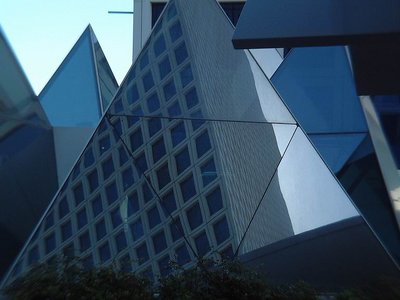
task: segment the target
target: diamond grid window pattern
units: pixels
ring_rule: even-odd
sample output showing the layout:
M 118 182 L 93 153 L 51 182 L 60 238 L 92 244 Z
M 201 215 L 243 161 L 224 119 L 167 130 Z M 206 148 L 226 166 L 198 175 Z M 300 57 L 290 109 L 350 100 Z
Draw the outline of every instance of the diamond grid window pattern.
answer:
M 177 209 L 176 202 L 173 190 L 171 190 L 166 194 L 162 197 L 162 199 L 161 206 L 164 212 L 166 218 L 168 218 L 170 214 L 171 214 Z
M 92 199 L 91 205 L 92 203 L 92 208 L 93 216 L 95 217 L 99 215 L 103 210 L 103 208 L 102 201 L 100 196 L 97 196 L 93 201 Z
M 134 161 L 135 163 L 136 170 L 138 171 L 139 175 L 139 177 L 143 177 L 141 176 L 146 172 L 148 168 L 145 152 L 143 152 L 137 156 Z
M 120 208 L 118 207 L 111 212 L 111 220 L 113 227 L 114 228 L 115 228 L 122 224 L 122 220 L 120 210 Z
M 220 220 L 218 221 L 213 225 L 214 234 L 218 245 L 220 245 L 220 244 L 228 239 L 230 234 L 229 232 L 229 228 L 227 220 L 225 216 Z
M 185 244 L 182 244 L 181 246 L 175 249 L 175 251 L 177 259 L 177 263 L 182 266 L 183 265 L 191 261 L 190 255 L 187 248 Z
M 195 142 L 196 144 L 196 149 L 198 158 L 202 157 L 207 151 L 211 149 L 211 144 L 210 139 L 208 133 L 208 131 L 205 131 L 197 137 Z
M 153 199 L 153 193 L 147 182 L 144 182 L 142 186 L 142 196 L 145 204 L 146 203 L 147 203 Z
M 55 249 L 56 245 L 56 238 L 54 232 L 53 232 L 46 237 L 44 241 L 45 243 L 45 253 L 48 254 Z
M 114 166 L 112 158 L 112 156 L 102 163 L 102 165 L 103 179 L 105 180 L 109 178 L 111 176 L 115 169 L 114 170 Z
M 166 45 L 165 40 L 163 35 L 161 34 L 156 40 L 154 43 L 154 52 L 157 57 L 161 54 L 166 50 Z
M 160 102 L 157 94 L 156 92 L 152 94 L 147 98 L 147 106 L 149 113 L 150 113 L 154 112 L 160 108 Z
M 118 253 L 127 248 L 127 242 L 126 237 L 124 231 L 120 231 L 115 237 L 115 242 L 116 248 Z
M 46 230 L 53 226 L 54 224 L 54 215 L 52 211 L 50 212 L 49 212 L 45 219 L 44 231 L 45 230 Z
M 138 101 L 139 99 L 140 98 L 138 89 L 136 84 L 133 84 L 129 89 L 128 87 L 127 94 L 127 102 L 130 104 L 132 104 Z
M 69 213 L 69 207 L 68 202 L 66 197 L 65 197 L 59 202 L 58 209 L 59 215 L 59 219 L 61 219 Z
M 99 257 L 101 262 L 104 263 L 110 259 L 111 258 L 111 254 L 109 245 L 108 241 L 98 248 Z
M 185 61 L 188 56 L 188 54 L 185 43 L 183 42 L 175 49 L 174 54 L 175 52 L 175 58 L 178 65 Z
M 88 230 L 81 235 L 79 237 L 80 252 L 82 253 L 83 252 L 91 247 L 90 236 Z
M 181 173 L 185 170 L 191 165 L 190 155 L 189 152 L 188 147 L 185 147 L 185 148 L 175 155 L 176 170 L 179 175 Z
M 188 177 L 180 183 L 180 187 L 183 200 L 186 202 L 196 195 L 197 192 L 196 189 L 193 176 L 191 175 Z
M 171 129 L 171 138 L 172 144 L 174 147 L 181 143 L 186 137 L 186 132 L 184 122 L 179 122 L 175 127 Z
M 133 185 L 135 181 L 133 171 L 131 167 L 128 167 L 128 168 L 122 171 L 122 181 L 124 190 L 126 190 L 131 186 Z
M 93 192 L 99 185 L 98 174 L 96 169 L 90 173 L 87 177 L 88 182 L 89 186 L 90 192 Z
M 152 150 L 153 162 L 155 163 L 161 159 L 166 153 L 165 144 L 164 145 L 164 140 L 162 137 L 152 145 Z
M 86 212 L 86 208 L 84 207 L 78 212 L 76 218 L 77 216 L 77 223 L 78 229 L 80 229 L 88 223 L 87 215 Z
M 213 159 L 211 159 L 205 163 L 201 166 L 201 172 L 203 185 L 204 187 L 208 185 L 217 178 L 217 174 L 215 164 Z
M 130 228 L 133 242 L 134 241 L 136 241 L 142 237 L 144 233 L 143 226 L 141 219 L 140 217 L 139 219 L 135 220 L 131 225 L 130 223 Z
M 155 206 L 153 207 L 147 211 L 147 213 L 149 228 L 151 229 L 153 228 L 161 222 L 161 220 L 159 212 L 157 208 L 157 206 Z
M 175 241 L 183 237 L 184 233 L 181 221 L 179 217 L 176 217 L 170 224 L 169 226 L 172 240 Z
M 109 148 L 110 150 L 111 144 L 109 135 L 104 136 L 99 142 L 99 150 L 100 154 L 101 154 L 105 153 Z
M 83 202 L 84 198 L 84 194 L 83 187 L 81 183 L 79 183 L 73 190 L 74 197 L 75 203 L 76 207 L 77 206 L 82 202 Z
M 164 96 L 165 100 L 168 101 L 173 97 L 176 95 L 176 89 L 175 84 L 173 79 L 169 81 L 169 82 L 165 84 L 163 88 Z
M 152 118 L 147 121 L 148 127 L 149 138 L 150 137 L 151 137 L 157 133 L 162 129 L 162 123 L 160 118 Z
M 205 231 L 204 231 L 200 234 L 194 239 L 198 255 L 200 256 L 204 256 L 210 249 L 210 246 L 209 241 L 207 235 Z
M 161 80 L 171 72 L 171 66 L 170 61 L 168 56 L 166 56 L 165 59 L 164 59 L 160 62 L 158 66 L 159 68 L 160 78 Z
M 96 236 L 98 242 L 101 239 L 107 234 L 106 227 L 104 219 L 102 219 L 102 220 L 97 223 L 96 223 L 95 227 L 96 231 Z
M 142 133 L 141 128 L 139 128 L 135 131 L 134 131 L 130 137 L 130 139 L 131 147 L 132 151 L 136 151 L 143 143 L 143 137 Z
M 28 253 L 28 264 L 31 265 L 39 261 L 39 251 L 38 246 L 34 246 Z
M 129 195 L 128 200 L 128 209 L 127 207 L 128 212 L 128 216 L 130 216 L 138 212 L 140 209 L 139 199 L 137 191 L 134 191 Z
M 143 77 L 142 79 L 143 85 L 145 92 L 149 91 L 154 85 L 154 81 L 153 76 L 151 72 L 152 71 L 148 71 Z
M 142 108 L 139 106 L 132 109 L 132 116 L 126 116 L 129 128 L 130 127 L 131 127 L 140 121 L 140 116 L 144 116 Z
M 92 148 L 90 147 L 88 147 L 85 152 L 84 157 L 84 167 L 86 168 L 90 166 L 94 163 L 94 154 L 93 156 Z
M 176 22 L 176 23 L 171 26 L 169 30 L 171 41 L 174 42 L 182 36 L 182 30 L 181 25 L 179 21 Z
M 200 226 L 203 222 L 203 219 L 199 203 L 198 202 L 194 205 L 189 209 L 188 209 L 186 213 L 190 228 L 193 230 Z
M 168 115 L 172 118 L 174 118 L 180 116 L 182 113 L 181 107 L 180 106 L 179 101 L 175 101 L 172 105 L 168 107 Z
M 164 187 L 171 181 L 171 177 L 170 177 L 168 164 L 166 164 L 157 170 L 157 178 L 159 189 L 160 190 Z
M 190 109 L 197 105 L 199 102 L 196 89 L 195 87 L 194 87 L 190 89 L 185 96 L 185 98 L 187 109 Z
M 192 70 L 190 64 L 182 69 L 180 73 L 181 83 L 183 88 L 187 86 L 189 83 L 193 81 L 193 75 Z
M 61 233 L 62 241 L 64 241 L 71 237 L 72 235 L 72 226 L 70 221 L 68 221 L 62 225 L 61 226 Z
M 206 196 L 206 200 L 210 215 L 212 215 L 214 214 L 223 208 L 223 205 L 221 191 L 219 186 L 216 188 Z
M 167 248 L 167 244 L 164 232 L 165 231 L 161 231 L 152 236 L 153 245 L 155 254 L 157 254 L 161 252 Z
M 117 201 L 118 197 L 118 193 L 117 186 L 115 181 L 112 182 L 112 183 L 107 186 L 106 185 L 105 191 L 106 193 L 107 203 L 110 205 L 116 201 Z

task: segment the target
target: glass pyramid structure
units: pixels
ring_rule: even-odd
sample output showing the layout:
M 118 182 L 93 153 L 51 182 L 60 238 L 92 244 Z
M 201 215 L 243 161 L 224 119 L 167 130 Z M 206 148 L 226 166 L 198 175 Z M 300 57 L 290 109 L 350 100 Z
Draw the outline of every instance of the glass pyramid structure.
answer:
M 52 77 L 43 89 L 39 95 L 40 101 L 49 119 L 52 126 L 59 127 L 96 127 L 100 118 L 110 102 L 118 86 L 113 74 L 107 62 L 104 54 L 90 25 L 89 25 L 74 46 Z
M 72 171 L 57 194 L 4 280 L 4 285 L 39 262 L 51 261 L 56 255 L 78 256 L 87 267 L 114 263 L 123 270 L 133 271 L 153 278 L 158 275 L 163 276 L 170 272 L 169 261 L 176 260 L 179 265 L 188 266 L 199 256 L 240 255 L 270 244 L 334 223 L 355 218 L 364 222 L 359 212 L 288 109 L 249 51 L 234 51 L 230 40 L 234 29 L 216 1 L 210 0 L 170 0 L 142 51 L 130 69 L 102 120 Z M 212 34 L 218 27 L 218 35 Z

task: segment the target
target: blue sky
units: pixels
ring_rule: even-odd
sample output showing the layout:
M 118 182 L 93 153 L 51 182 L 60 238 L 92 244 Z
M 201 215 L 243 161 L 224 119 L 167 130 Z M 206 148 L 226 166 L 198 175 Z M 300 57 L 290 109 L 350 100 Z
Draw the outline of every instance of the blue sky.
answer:
M 0 24 L 27 76 L 34 90 L 38 94 L 53 74 L 75 43 L 86 27 L 90 22 L 118 82 L 122 81 L 132 62 L 132 34 L 133 24 L 132 15 L 108 14 L 108 10 L 116 10 L 133 11 L 133 0 L 0 0 Z

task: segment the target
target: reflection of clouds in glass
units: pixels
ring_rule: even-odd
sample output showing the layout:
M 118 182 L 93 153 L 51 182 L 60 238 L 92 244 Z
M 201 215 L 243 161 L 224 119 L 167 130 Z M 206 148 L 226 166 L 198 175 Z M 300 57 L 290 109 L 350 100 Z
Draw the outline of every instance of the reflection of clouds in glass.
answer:
M 278 175 L 281 191 L 285 199 L 294 231 L 297 234 L 352 217 L 359 214 L 348 197 L 343 190 L 341 186 L 323 162 L 302 131 L 298 129 L 278 169 Z

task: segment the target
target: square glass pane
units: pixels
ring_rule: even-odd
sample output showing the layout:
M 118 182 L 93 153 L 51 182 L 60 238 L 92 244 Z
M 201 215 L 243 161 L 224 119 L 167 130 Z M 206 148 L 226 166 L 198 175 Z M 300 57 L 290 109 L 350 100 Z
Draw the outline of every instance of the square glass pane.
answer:
M 142 195 L 144 203 L 147 203 L 153 199 L 153 193 L 147 182 L 144 182 L 142 185 Z
M 140 116 L 142 116 L 144 115 L 141 106 L 138 106 L 133 109 L 132 110 L 132 116 L 126 116 L 129 128 L 130 127 L 134 125 L 140 121 Z
M 161 130 L 162 126 L 162 123 L 160 118 L 152 118 L 148 120 L 148 127 L 149 137 L 151 137 Z
M 182 111 L 180 106 L 179 101 L 177 101 L 172 104 L 172 105 L 168 107 L 168 116 L 174 118 L 174 117 L 178 117 L 182 115 Z
M 202 126 L 205 122 L 202 112 L 199 110 L 196 111 L 190 115 L 193 120 L 191 122 L 192 126 L 192 130 L 195 131 Z
M 111 176 L 115 169 L 114 170 L 114 166 L 112 158 L 112 156 L 102 163 L 102 165 L 103 179 L 105 180 L 109 178 Z
M 155 163 L 161 159 L 166 153 L 165 144 L 164 145 L 164 140 L 162 137 L 152 145 L 152 149 L 153 163 Z
M 171 71 L 171 66 L 168 55 L 158 64 L 160 76 L 161 81 L 166 75 L 168 75 Z
M 196 188 L 195 186 L 194 179 L 192 175 L 191 175 L 188 177 L 183 181 L 180 184 L 181 193 L 183 201 L 186 202 L 191 199 L 191 198 L 197 194 Z
M 177 154 L 175 156 L 176 170 L 178 175 L 179 174 L 186 170 L 191 164 L 190 156 L 187 145 L 184 149 Z
M 84 207 L 78 212 L 76 216 L 77 220 L 77 224 L 79 230 L 80 229 L 88 223 L 87 215 L 86 212 L 86 208 Z
M 155 206 L 153 207 L 147 211 L 147 215 L 149 227 L 151 229 L 157 225 L 161 223 L 161 218 L 159 212 L 157 208 L 157 206 Z
M 66 197 L 62 198 L 58 205 L 59 219 L 61 219 L 69 213 L 69 205 Z
M 119 253 L 125 249 L 127 248 L 127 242 L 126 237 L 124 231 L 120 231 L 114 238 L 115 242 L 115 245 L 118 253 Z
M 150 69 L 142 78 L 143 85 L 145 92 L 149 91 L 154 85 L 153 75 L 152 74 Z
M 142 237 L 144 233 L 143 226 L 140 216 L 139 219 L 135 220 L 134 222 L 130 224 L 130 228 L 133 242 L 134 241 L 136 241 Z
M 92 210 L 93 214 L 94 217 L 98 216 L 103 210 L 103 206 L 101 198 L 99 194 L 96 198 L 91 201 Z
M 128 198 L 128 216 L 130 216 L 134 214 L 140 210 L 139 198 L 138 197 L 137 191 L 135 191 L 131 193 Z
M 157 57 L 161 54 L 166 50 L 166 43 L 163 35 L 161 34 L 156 40 L 153 47 L 156 58 Z
M 72 235 L 72 226 L 70 221 L 65 222 L 67 223 L 62 224 L 60 230 L 61 228 L 61 233 L 62 241 L 64 241 L 71 237 Z
M 177 209 L 176 202 L 174 194 L 173 189 L 166 194 L 162 197 L 162 199 L 161 206 L 164 212 L 166 218 L 167 218 Z
M 143 143 L 143 137 L 142 133 L 141 128 L 138 128 L 137 130 L 133 132 L 130 136 L 130 140 L 132 152 L 136 151 Z
M 123 170 L 121 176 L 122 174 L 122 181 L 123 187 L 125 191 L 134 184 L 135 181 L 133 171 L 131 167 L 126 168 L 128 169 Z
M 99 142 L 98 147 L 99 145 L 99 151 L 100 155 L 101 155 L 107 151 L 109 148 L 110 150 L 111 144 L 109 135 L 104 136 Z
M 171 41 L 174 42 L 182 36 L 182 29 L 179 21 L 178 21 L 170 27 L 169 30 Z
M 140 265 L 149 260 L 149 256 L 146 243 L 144 243 L 135 249 L 135 250 L 138 262 L 139 266 Z
M 119 157 L 119 163 L 121 167 L 124 163 L 128 161 L 128 155 L 124 147 L 122 146 L 118 149 Z
M 137 156 L 134 161 L 135 161 L 135 166 L 140 177 L 147 171 L 148 167 L 146 158 L 145 153 L 146 152 L 143 152 Z
M 108 185 L 105 189 L 107 199 L 107 203 L 110 205 L 116 201 L 117 201 L 118 197 L 118 193 L 117 186 L 114 180 L 112 183 Z
M 84 192 L 83 187 L 81 183 L 79 183 L 73 190 L 74 197 L 75 203 L 76 207 L 77 206 L 82 202 L 83 202 L 84 198 Z
M 229 237 L 230 236 L 228 223 L 226 217 L 224 216 L 223 218 L 218 221 L 213 225 L 214 234 L 218 245 L 227 240 Z
M 149 58 L 147 50 L 146 53 L 145 51 L 140 59 L 140 69 L 143 70 L 149 63 Z
M 174 147 L 183 141 L 186 137 L 186 132 L 184 122 L 180 122 L 180 123 L 173 128 L 172 128 L 170 132 L 171 134 L 171 140 L 172 144 Z
M 207 235 L 205 231 L 202 232 L 202 233 L 197 236 L 194 240 L 197 251 L 197 253 L 199 256 L 203 256 L 210 250 L 210 246 L 209 241 Z
M 45 253 L 48 254 L 56 248 L 56 240 L 55 235 L 56 234 L 52 233 L 46 237 L 45 240 Z
M 175 49 L 174 54 L 175 52 L 175 57 L 177 64 L 178 65 L 179 65 L 187 59 L 188 55 L 188 54 L 185 43 L 183 42 Z
M 133 84 L 132 86 L 127 89 L 127 102 L 130 104 L 132 104 L 139 100 L 140 96 L 139 97 L 139 92 L 136 84 Z
M 214 214 L 223 208 L 223 204 L 221 192 L 219 185 L 217 188 L 216 188 L 206 196 L 207 205 L 209 210 L 210 215 L 212 215 Z
M 168 164 L 166 164 L 161 167 L 161 168 L 157 170 L 157 178 L 159 190 L 160 190 L 165 186 L 171 181 L 171 177 L 170 177 Z
M 96 223 L 95 227 L 96 235 L 97 242 L 98 241 L 104 237 L 107 234 L 106 227 L 104 219 L 103 219 L 97 223 Z
M 185 212 L 191 229 L 193 230 L 200 226 L 203 222 L 203 219 L 199 203 L 197 203 Z
M 85 150 L 84 157 L 84 167 L 86 168 L 90 166 L 94 163 L 94 157 L 93 152 L 91 147 L 89 147 Z
M 180 73 L 181 83 L 183 88 L 187 86 L 187 85 L 193 81 L 193 75 L 192 70 L 190 65 L 188 65 L 183 69 L 182 69 Z
M 153 245 L 155 254 L 157 254 L 161 252 L 167 248 L 167 244 L 164 232 L 163 230 L 159 232 L 152 236 Z
M 197 156 L 198 158 L 202 157 L 205 153 L 211 149 L 211 144 L 210 139 L 208 133 L 208 131 L 205 131 L 199 135 L 196 139 L 195 141 L 196 145 Z
M 190 91 L 186 93 L 185 98 L 187 109 L 190 109 L 197 105 L 199 102 L 196 89 L 194 86 L 193 88 L 189 90 Z
M 172 240 L 175 241 L 179 239 L 184 236 L 184 233 L 180 218 L 178 216 L 171 222 L 169 226 Z
M 90 192 L 93 192 L 99 186 L 98 175 L 96 168 L 94 171 L 90 173 L 87 177 Z
M 107 261 L 111 258 L 111 254 L 109 244 L 107 241 L 106 243 L 99 247 L 98 250 L 99 256 L 101 263 L 105 263 Z
M 117 207 L 110 213 L 111 217 L 111 221 L 112 221 L 113 228 L 115 228 L 122 224 L 122 221 L 120 209 L 121 208 Z
M 173 79 L 169 81 L 169 82 L 164 85 L 163 90 L 165 100 L 168 101 L 174 96 L 176 95 L 176 89 L 175 84 Z
M 156 111 L 160 108 L 160 103 L 157 92 L 155 92 L 148 97 L 146 101 L 147 103 L 147 108 L 149 113 L 152 113 Z
M 81 253 L 90 248 L 91 247 L 90 236 L 88 230 L 81 235 L 79 237 L 79 243 L 80 251 Z
M 215 165 L 214 160 L 215 159 L 211 159 L 201 166 L 201 173 L 202 177 L 203 187 L 207 186 L 209 184 L 217 178 L 217 174 Z

